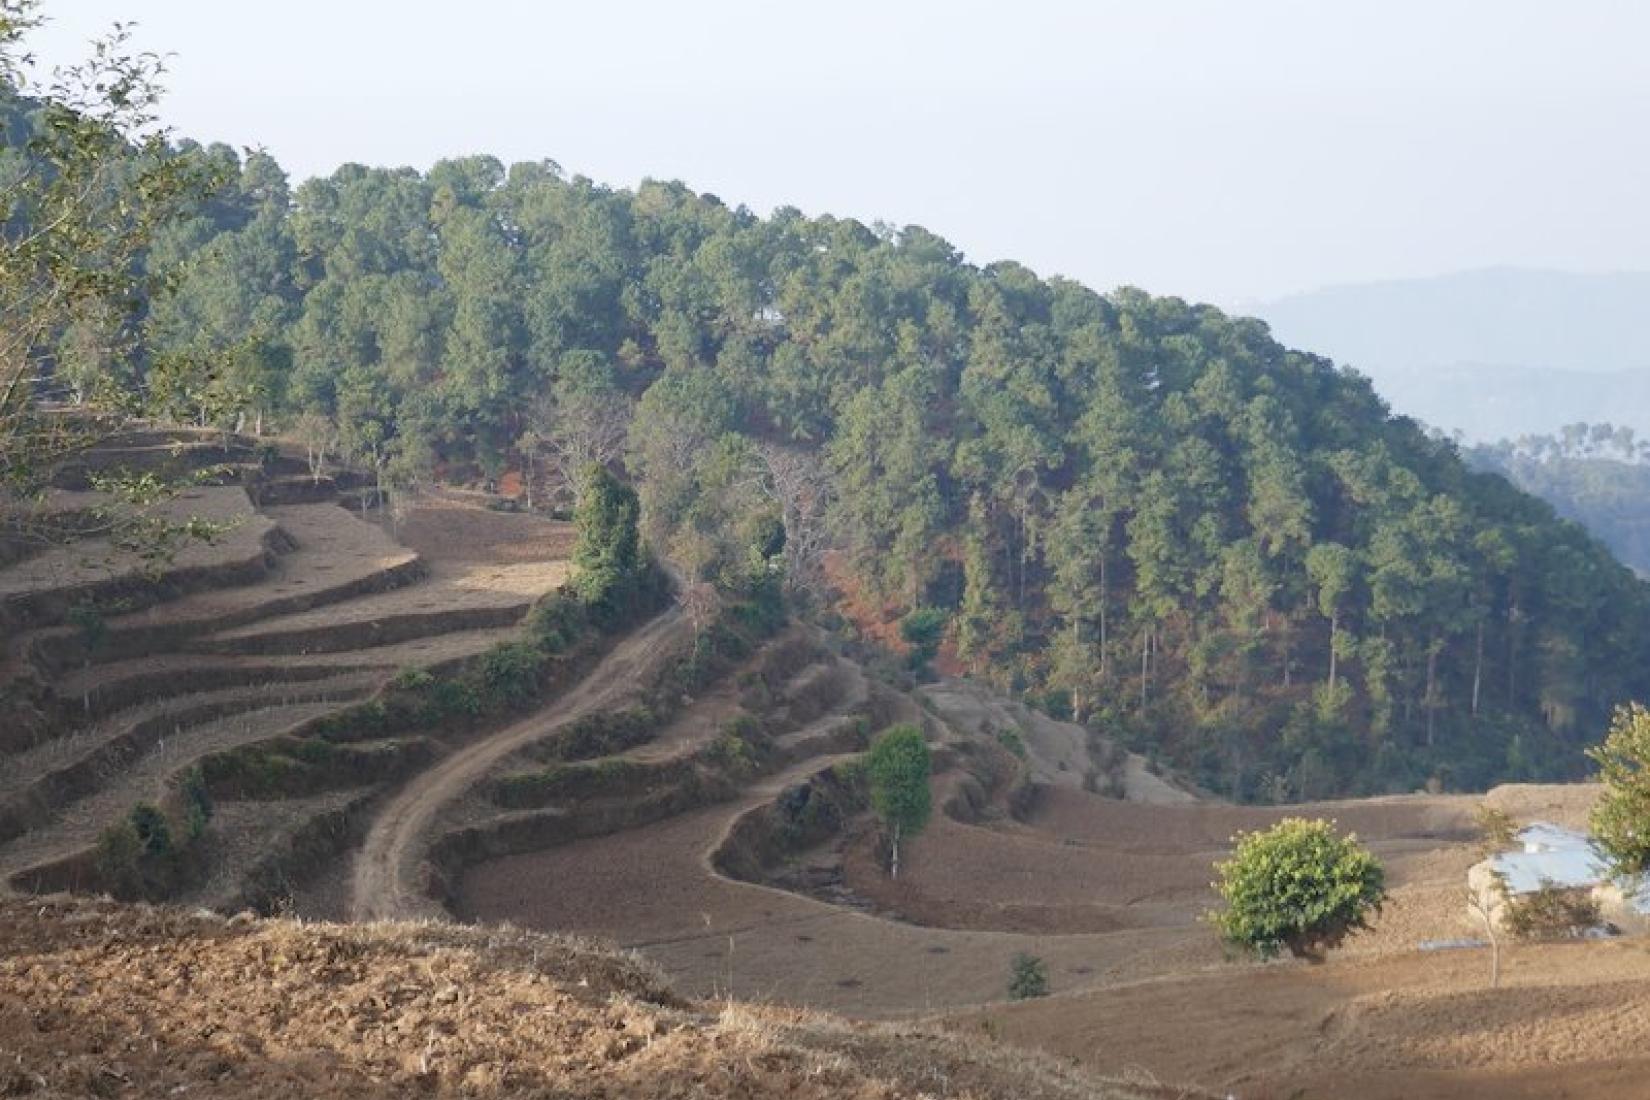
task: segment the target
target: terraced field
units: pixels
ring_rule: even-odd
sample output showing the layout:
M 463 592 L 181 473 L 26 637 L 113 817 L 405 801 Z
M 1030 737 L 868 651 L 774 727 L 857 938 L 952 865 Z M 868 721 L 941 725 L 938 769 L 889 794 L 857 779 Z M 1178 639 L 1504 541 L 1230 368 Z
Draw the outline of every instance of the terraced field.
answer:
M 491 512 L 468 502 L 432 498 L 407 502 L 393 525 L 338 498 L 335 483 L 296 477 L 278 464 L 273 477 L 190 490 L 165 505 L 168 515 L 210 518 L 227 530 L 212 542 L 194 542 L 162 564 L 144 563 L 98 539 L 66 540 L 0 568 L 0 620 L 6 627 L 8 721 L 0 722 L 0 891 L 94 887 L 98 836 L 139 803 L 164 804 L 190 769 L 238 748 L 274 743 L 379 690 L 401 671 L 452 666 L 511 638 L 532 603 L 565 580 L 571 539 L 568 525 L 533 517 Z M 190 897 L 205 903 L 230 903 L 254 893 L 248 879 L 294 863 L 304 845 L 345 843 L 351 819 L 401 773 L 442 750 L 425 739 L 361 743 L 352 772 L 310 797 L 219 798 Z M 159 462 L 190 462 L 191 446 L 163 437 L 91 457 L 95 466 L 137 453 Z M 54 493 L 50 505 L 66 514 L 89 507 L 96 495 L 71 489 Z M 209 445 L 195 459 L 221 460 L 223 448 Z M 306 502 L 255 506 L 255 496 Z

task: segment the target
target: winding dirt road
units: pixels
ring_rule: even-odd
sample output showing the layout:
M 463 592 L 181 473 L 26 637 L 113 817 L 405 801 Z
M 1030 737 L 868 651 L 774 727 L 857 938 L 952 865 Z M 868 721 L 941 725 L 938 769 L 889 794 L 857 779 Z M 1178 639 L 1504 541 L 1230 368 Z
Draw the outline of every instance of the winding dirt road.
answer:
M 622 641 L 584 679 L 547 707 L 457 752 L 415 778 L 395 795 L 377 815 L 356 858 L 351 891 L 351 915 L 356 921 L 412 918 L 445 915 L 443 910 L 418 887 L 417 874 L 426 849 L 429 827 L 441 809 L 462 796 L 507 756 L 551 733 L 554 729 L 622 698 L 692 635 L 692 624 L 679 603 L 675 604 Z

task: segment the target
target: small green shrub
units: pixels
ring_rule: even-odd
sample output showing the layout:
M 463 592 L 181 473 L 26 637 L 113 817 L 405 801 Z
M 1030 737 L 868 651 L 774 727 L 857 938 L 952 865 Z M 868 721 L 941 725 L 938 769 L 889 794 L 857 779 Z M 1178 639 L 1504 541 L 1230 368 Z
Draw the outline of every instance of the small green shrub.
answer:
M 427 690 L 435 679 L 427 670 L 415 668 L 404 668 L 399 671 L 389 684 L 390 688 L 395 691 L 412 693 L 421 692 Z
M 489 703 L 497 698 L 510 706 L 517 706 L 531 698 L 537 693 L 540 678 L 545 662 L 545 654 L 530 644 L 518 641 L 502 643 L 487 651 L 481 659 L 481 675 Z
M 586 625 L 585 608 L 571 589 L 563 588 L 540 600 L 529 613 L 526 624 L 526 634 L 540 649 L 549 654 L 564 652 L 580 636 Z
M 1481 846 L 1487 854 L 1507 850 L 1516 844 L 1519 827 L 1517 822 L 1505 811 L 1481 802 L 1474 810 L 1474 821 L 1479 831 Z
M 1338 837 L 1331 821 L 1290 818 L 1268 829 L 1239 836 L 1234 856 L 1215 865 L 1219 881 L 1215 884 L 1226 906 L 1211 918 L 1228 942 L 1270 958 L 1284 947 L 1298 957 L 1317 959 L 1325 949 L 1337 946 L 1350 934 L 1367 926 L 1367 916 L 1378 911 L 1386 896 L 1383 868 L 1352 836 Z
M 141 847 L 142 854 L 148 856 L 165 857 L 174 851 L 170 825 L 165 816 L 157 807 L 149 803 L 139 803 L 131 810 L 128 818 Z
M 1015 729 L 1009 728 L 996 731 L 995 738 L 998 743 L 1020 760 L 1026 760 L 1028 756 L 1028 749 L 1021 734 Z
M 555 752 L 560 759 L 572 761 L 593 759 L 621 752 L 645 741 L 656 729 L 657 719 L 652 710 L 644 706 L 634 706 L 623 710 L 586 715 L 571 723 L 558 740 Z
M 756 748 L 764 736 L 761 727 L 751 716 L 741 715 L 727 723 L 711 746 L 709 753 L 711 760 L 720 768 L 737 773 L 747 773 L 755 770 L 758 764 Z
M 1544 881 L 1536 891 L 1507 899 L 1503 918 L 1504 926 L 1510 934 L 1519 939 L 1532 940 L 1579 938 L 1589 930 L 1600 925 L 1602 918 L 1599 904 L 1588 889 L 1562 887 Z
M 857 791 L 863 790 L 868 780 L 868 769 L 866 761 L 862 758 L 856 757 L 832 765 L 830 770 L 836 781 L 845 788 Z
M 912 610 L 900 622 L 900 632 L 902 639 L 910 645 L 909 665 L 913 669 L 920 669 L 926 666 L 938 652 L 939 644 L 950 614 L 942 608 L 924 607 Z
M 126 818 L 108 827 L 100 834 L 96 850 L 95 863 L 99 879 L 104 889 L 119 898 L 133 898 L 141 892 L 142 878 L 140 863 L 144 846 L 130 819 Z
M 478 717 L 483 711 L 483 702 L 475 686 L 466 680 L 449 678 L 438 680 L 427 694 L 427 703 L 420 714 L 428 724 L 435 724 L 446 719 Z
M 196 765 L 188 770 L 180 785 L 180 794 L 183 800 L 187 838 L 191 841 L 198 839 L 204 834 L 214 812 L 214 807 L 202 768 Z
M 1042 958 L 1022 952 L 1015 955 L 1011 964 L 1011 973 L 1008 989 L 1010 997 L 1016 1001 L 1047 996 L 1049 991 L 1046 967 Z
M 1021 951 L 1015 957 L 1008 973 L 1008 995 L 1016 1001 L 1026 1001 L 1037 996 L 1048 996 L 1048 966 L 1044 966 L 1042 959 Z

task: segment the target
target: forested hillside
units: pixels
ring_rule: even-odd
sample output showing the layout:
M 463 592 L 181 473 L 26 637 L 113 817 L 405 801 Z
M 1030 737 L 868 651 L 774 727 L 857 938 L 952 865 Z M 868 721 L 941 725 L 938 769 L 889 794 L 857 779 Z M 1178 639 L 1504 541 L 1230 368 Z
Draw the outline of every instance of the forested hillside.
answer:
M 1650 692 L 1650 604 L 1644 587 L 1581 530 L 1387 410 L 1363 378 L 1274 343 L 1263 323 L 1127 289 L 1106 295 L 1005 262 L 977 268 L 935 234 L 779 210 L 764 218 L 669 182 L 616 191 L 539 162 L 505 166 L 487 156 L 442 162 L 426 173 L 349 166 L 293 189 L 270 156 L 204 148 L 229 182 L 193 219 L 163 235 L 149 261 L 175 288 L 151 308 L 138 368 L 179 418 L 294 433 L 316 454 L 344 453 L 396 484 L 432 477 L 488 479 L 541 508 L 564 496 L 570 473 L 593 459 L 620 467 L 640 486 L 648 535 L 691 574 L 729 584 L 782 563 L 799 595 L 873 609 L 955 665 L 1015 687 L 1181 765 L 1211 787 L 1244 798 L 1289 798 L 1570 773 L 1615 701 Z M 56 374 L 65 396 L 107 364 L 84 362 L 67 332 Z
M 1471 448 L 1465 455 L 1473 467 L 1503 474 L 1521 488 L 1551 503 L 1559 514 L 1580 523 L 1599 538 L 1625 563 L 1643 575 L 1650 574 L 1650 441 L 1640 440 L 1632 429 L 1608 423 L 1593 424 L 1571 424 L 1555 435 L 1535 435 Z

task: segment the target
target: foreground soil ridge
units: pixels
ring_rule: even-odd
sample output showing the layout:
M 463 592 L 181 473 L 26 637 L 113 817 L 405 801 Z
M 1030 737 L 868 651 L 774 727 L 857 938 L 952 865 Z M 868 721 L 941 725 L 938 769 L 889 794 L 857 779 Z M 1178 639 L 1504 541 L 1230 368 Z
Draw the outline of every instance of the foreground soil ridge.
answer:
M 0 1094 L 51 1098 L 215 1096 L 274 1100 L 306 1095 L 359 1100 L 417 1095 L 483 1097 L 818 1098 L 1012 1100 L 1154 1100 L 1203 1094 L 1087 1074 L 1053 1059 L 920 1027 L 855 1024 L 817 1013 L 732 1002 L 697 1002 L 677 996 L 649 963 L 590 941 L 439 923 L 316 924 L 58 896 L 0 903 L 0 1036 Z

